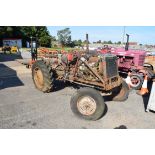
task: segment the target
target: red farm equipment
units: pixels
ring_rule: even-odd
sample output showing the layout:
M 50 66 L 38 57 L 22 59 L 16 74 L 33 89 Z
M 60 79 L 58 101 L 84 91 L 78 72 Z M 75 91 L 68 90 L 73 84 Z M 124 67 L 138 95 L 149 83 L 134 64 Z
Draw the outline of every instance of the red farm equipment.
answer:
M 145 61 L 146 55 L 146 51 L 142 50 L 129 49 L 129 36 L 127 33 L 127 40 L 125 48 L 110 48 L 106 45 L 102 48 L 96 51 L 104 54 L 107 53 L 111 53 L 117 56 L 117 62 L 119 71 L 122 76 L 127 75 L 130 71 L 131 75 L 130 73 L 131 80 L 131 84 L 133 89 L 140 89 L 142 85 L 144 80 L 144 76 L 146 75 L 148 76 L 148 80 L 152 79 L 154 76 L 154 69 L 152 65 L 148 63 L 144 63 Z
M 153 66 L 149 64 L 145 64 L 146 51 L 142 50 L 129 49 L 129 45 L 128 40 L 129 42 L 129 36 L 127 33 L 127 42 L 125 48 L 111 48 L 111 53 L 117 56 L 118 60 L 117 61 L 120 74 L 121 73 L 126 73 L 131 72 L 131 78 L 132 88 L 135 89 L 140 89 L 142 85 L 144 80 L 144 76 L 147 75 L 149 80 L 150 79 L 154 76 Z

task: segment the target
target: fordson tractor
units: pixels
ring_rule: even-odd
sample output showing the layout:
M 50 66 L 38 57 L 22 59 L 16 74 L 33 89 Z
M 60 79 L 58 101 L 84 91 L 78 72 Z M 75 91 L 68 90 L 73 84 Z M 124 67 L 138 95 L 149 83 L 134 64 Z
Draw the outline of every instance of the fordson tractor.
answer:
M 70 103 L 71 109 L 73 113 L 82 118 L 90 120 L 96 120 L 100 118 L 104 115 L 106 107 L 104 101 L 103 96 L 108 95 L 111 100 L 116 101 L 123 101 L 128 98 L 129 90 L 128 86 L 124 80 L 119 76 L 117 62 L 117 57 L 109 53 L 107 54 L 91 54 L 87 51 L 88 52 L 81 52 L 73 51 L 69 53 L 65 52 L 60 52 L 58 51 L 52 54 L 51 54 L 46 57 L 42 57 L 42 59 L 36 61 L 32 66 L 32 76 L 35 87 L 39 90 L 43 92 L 47 92 L 54 91 L 56 83 L 60 81 L 64 81 L 67 86 L 68 83 L 80 86 L 80 87 L 72 97 Z

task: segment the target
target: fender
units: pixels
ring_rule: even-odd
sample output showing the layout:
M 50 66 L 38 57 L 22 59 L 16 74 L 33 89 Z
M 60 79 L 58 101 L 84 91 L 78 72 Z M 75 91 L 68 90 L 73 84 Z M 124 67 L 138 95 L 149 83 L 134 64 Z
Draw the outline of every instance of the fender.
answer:
M 145 69 L 141 69 L 141 71 L 140 69 L 138 73 L 142 73 L 144 77 L 145 74 L 147 74 L 149 79 L 151 79 L 154 75 L 153 71 L 151 70 Z

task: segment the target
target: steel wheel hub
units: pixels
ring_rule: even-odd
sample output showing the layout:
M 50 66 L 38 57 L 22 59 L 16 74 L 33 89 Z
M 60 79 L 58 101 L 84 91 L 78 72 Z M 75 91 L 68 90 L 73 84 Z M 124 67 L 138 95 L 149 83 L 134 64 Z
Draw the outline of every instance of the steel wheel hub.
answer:
M 84 115 L 91 115 L 95 112 L 96 108 L 96 103 L 94 99 L 88 96 L 83 96 L 85 97 L 81 97 L 77 102 L 77 107 L 80 113 Z
M 134 87 L 137 87 L 140 83 L 140 79 L 135 76 L 132 76 L 131 78 L 131 82 Z

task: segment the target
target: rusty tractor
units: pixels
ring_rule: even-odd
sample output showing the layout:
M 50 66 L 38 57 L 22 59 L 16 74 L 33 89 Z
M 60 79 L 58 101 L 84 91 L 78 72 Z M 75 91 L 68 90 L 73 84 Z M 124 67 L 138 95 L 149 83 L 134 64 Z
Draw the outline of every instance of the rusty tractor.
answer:
M 32 76 L 35 87 L 39 90 L 43 92 L 47 92 L 54 91 L 54 85 L 57 83 L 54 81 L 62 81 L 80 86 L 80 87 L 72 97 L 70 103 L 71 109 L 73 113 L 82 118 L 89 120 L 96 120 L 100 118 L 104 115 L 106 107 L 103 97 L 104 95 L 108 95 L 112 101 L 123 101 L 128 98 L 129 90 L 128 86 L 123 79 L 119 76 L 117 64 L 117 57 L 109 53 L 107 54 L 90 54 L 87 52 L 80 52 L 72 51 L 74 52 L 67 53 L 55 52 L 52 54 L 47 55 L 41 59 L 36 61 L 32 66 Z

